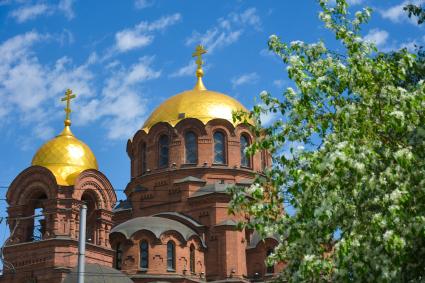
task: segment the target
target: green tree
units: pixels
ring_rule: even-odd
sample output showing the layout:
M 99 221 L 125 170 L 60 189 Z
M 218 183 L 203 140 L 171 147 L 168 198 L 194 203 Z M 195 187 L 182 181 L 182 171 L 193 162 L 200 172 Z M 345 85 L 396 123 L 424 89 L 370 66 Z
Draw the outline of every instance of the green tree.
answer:
M 251 220 L 242 225 L 255 229 L 264 237 L 274 234 L 280 235 L 280 242 L 268 262 L 286 261 L 287 267 L 281 275 L 283 279 L 294 282 L 414 282 L 425 280 L 425 173 L 425 78 L 414 70 L 420 69 L 418 56 L 403 49 L 391 55 L 380 53 L 374 45 L 363 40 L 360 34 L 361 27 L 370 17 L 371 9 L 364 9 L 351 16 L 345 0 L 337 0 L 335 5 L 329 6 L 326 0 L 318 0 L 321 8 L 320 18 L 328 29 L 333 32 L 344 48 L 343 54 L 337 54 L 328 49 L 323 42 L 309 44 L 299 41 L 286 44 L 273 34 L 267 44 L 286 64 L 289 77 L 296 84 L 296 88 L 288 88 L 277 98 L 266 92 L 261 93 L 262 104 L 254 107 L 250 113 L 235 113 L 234 119 L 245 120 L 249 118 L 255 121 L 253 128 L 257 139 L 248 150 L 249 155 L 264 149 L 272 153 L 274 165 L 248 189 L 233 187 L 230 213 L 246 213 Z M 277 112 L 281 118 L 265 128 L 261 123 L 260 115 Z M 285 152 L 285 146 L 302 144 L 304 148 L 292 148 L 290 157 Z M 292 206 L 295 213 L 282 213 L 282 203 Z
M 409 4 L 404 7 L 404 10 L 408 12 L 408 16 L 410 17 L 412 16 L 416 16 L 418 24 L 421 24 L 425 22 L 425 10 L 421 7 L 413 4 Z

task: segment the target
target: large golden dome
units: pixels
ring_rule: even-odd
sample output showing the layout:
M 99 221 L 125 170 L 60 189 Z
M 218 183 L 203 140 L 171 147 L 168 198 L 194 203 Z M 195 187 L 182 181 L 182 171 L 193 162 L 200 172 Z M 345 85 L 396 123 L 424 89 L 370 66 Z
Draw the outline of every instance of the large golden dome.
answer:
M 201 55 L 206 53 L 206 51 L 200 44 L 196 49 L 192 56 L 197 58 L 196 63 L 198 67 L 196 72 L 197 82 L 193 90 L 185 91 L 170 98 L 157 107 L 144 124 L 142 129 L 148 132 L 152 126 L 160 122 L 164 122 L 168 123 L 173 127 L 180 121 L 187 118 L 197 118 L 205 124 L 213 119 L 219 118 L 228 120 L 236 126 L 236 122 L 233 122 L 232 113 L 236 111 L 243 111 L 248 112 L 246 108 L 239 102 L 235 99 L 222 93 L 211 91 L 206 89 L 202 81 L 203 74 L 202 65 L 203 63 Z
M 96 158 L 88 146 L 84 143 L 76 138 L 72 133 L 68 125 L 62 132 L 62 133 L 51 140 L 42 145 L 33 158 L 32 165 L 37 165 L 42 166 L 50 170 L 55 177 L 58 184 L 65 186 L 73 185 L 78 175 L 83 171 L 87 169 L 98 169 Z
M 232 111 L 238 111 L 242 110 L 247 111 L 245 107 L 239 102 L 233 98 L 224 94 L 207 90 L 200 90 L 196 89 L 186 91 L 169 98 L 158 107 L 154 111 L 146 121 L 143 126 L 143 128 L 147 133 L 152 126 L 159 122 L 166 122 L 173 126 L 183 119 L 188 118 L 197 118 L 205 124 L 211 120 L 217 118 L 225 119 L 233 123 L 232 115 Z

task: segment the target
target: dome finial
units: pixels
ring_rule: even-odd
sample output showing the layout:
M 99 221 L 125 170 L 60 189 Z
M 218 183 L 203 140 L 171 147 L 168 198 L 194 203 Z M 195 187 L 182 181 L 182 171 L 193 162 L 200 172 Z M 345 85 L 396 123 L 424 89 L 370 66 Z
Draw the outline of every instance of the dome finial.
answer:
M 65 97 L 62 98 L 61 101 L 66 101 L 66 108 L 64 109 L 66 113 L 66 118 L 64 122 L 65 126 L 70 126 L 71 124 L 70 115 L 71 111 L 70 104 L 71 99 L 73 99 L 77 96 L 74 94 L 72 94 L 72 90 L 68 89 L 67 89 L 65 93 Z
M 203 83 L 202 80 L 203 74 L 202 66 L 204 62 L 202 60 L 202 55 L 208 52 L 207 51 L 202 45 L 201 45 L 197 45 L 195 51 L 192 55 L 192 57 L 197 57 L 196 61 L 195 61 L 197 65 L 196 75 L 197 77 L 197 82 L 194 88 L 194 90 L 206 90 L 206 88 Z
M 64 109 L 66 114 L 66 116 L 64 122 L 65 128 L 61 134 L 62 135 L 72 135 L 70 128 L 71 123 L 70 116 L 71 111 L 70 104 L 71 99 L 73 99 L 77 96 L 71 92 L 73 91 L 69 89 L 67 89 L 65 93 L 65 97 L 61 98 L 61 101 L 66 101 L 66 108 Z

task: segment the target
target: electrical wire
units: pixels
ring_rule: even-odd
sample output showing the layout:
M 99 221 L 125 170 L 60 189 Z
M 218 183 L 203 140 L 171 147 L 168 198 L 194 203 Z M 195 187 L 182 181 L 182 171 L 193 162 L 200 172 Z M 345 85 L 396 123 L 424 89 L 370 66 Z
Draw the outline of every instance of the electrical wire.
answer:
M 143 190 L 147 192 L 148 192 L 151 191 L 149 192 L 156 191 L 168 191 L 171 189 L 159 188 L 155 188 L 151 190 Z M 123 192 L 126 190 L 124 189 L 114 189 L 114 191 L 119 192 Z M 74 188 L 73 190 L 75 191 L 82 190 L 86 190 L 88 189 L 78 188 Z M 234 184 L 226 183 L 226 185 L 236 185 L 238 184 Z M 182 190 L 186 190 L 184 189 L 179 189 Z M 9 187 L 5 187 L 3 188 L 7 188 Z M 0 188 L 2 188 L 1 186 Z
M 10 235 L 6 241 L 4 242 L 3 243 L 0 249 L 0 259 L 2 262 L 4 267 L 8 269 L 11 269 L 15 274 L 16 270 L 14 266 L 11 262 L 6 261 L 4 258 L 4 248 L 8 243 L 13 236 L 19 224 L 20 220 L 18 219 Z

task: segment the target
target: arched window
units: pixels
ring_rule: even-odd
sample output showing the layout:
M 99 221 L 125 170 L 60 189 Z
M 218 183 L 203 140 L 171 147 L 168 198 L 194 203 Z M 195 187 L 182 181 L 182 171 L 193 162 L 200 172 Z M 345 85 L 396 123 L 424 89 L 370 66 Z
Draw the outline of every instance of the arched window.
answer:
M 32 195 L 32 199 L 31 200 L 26 207 L 29 215 L 36 215 L 33 219 L 25 221 L 29 224 L 27 228 L 28 230 L 26 237 L 28 241 L 37 241 L 42 240 L 46 232 L 46 218 L 44 214 L 45 213 L 44 206 L 44 201 L 48 198 L 44 192 L 39 192 Z
M 148 269 L 149 250 L 148 243 L 146 240 L 142 240 L 140 244 L 140 268 Z
M 122 262 L 122 250 L 121 243 L 118 243 L 116 247 L 115 254 L 115 267 L 117 270 L 121 270 Z
M 93 193 L 89 191 L 85 191 L 82 196 L 81 199 L 86 205 L 87 206 L 86 223 L 86 242 L 97 244 L 96 237 L 95 239 L 96 233 L 96 229 L 97 225 L 96 224 L 98 217 L 96 211 L 96 197 Z
M 266 273 L 270 274 L 274 273 L 274 265 L 268 266 L 270 265 L 267 265 L 266 272 Z M 268 249 L 266 254 L 268 258 L 273 252 L 273 249 L 271 248 L 269 249 Z
M 143 143 L 141 149 L 141 160 L 142 174 L 146 173 L 147 169 L 146 151 L 146 143 Z
M 213 134 L 214 141 L 214 163 L 217 164 L 226 164 L 226 160 L 225 155 L 226 154 L 225 149 L 225 137 L 223 133 L 219 131 L 218 131 Z
M 162 135 L 159 139 L 159 161 L 158 163 L 159 167 L 167 167 L 169 162 L 169 139 L 167 135 Z
M 185 162 L 189 164 L 196 164 L 198 161 L 198 156 L 197 141 L 197 137 L 195 133 L 191 131 L 190 131 L 185 134 L 185 154 L 186 160 Z
M 191 244 L 190 249 L 190 271 L 191 273 L 195 273 L 195 248 L 193 244 Z
M 171 240 L 167 242 L 167 270 L 171 271 L 175 271 L 175 257 L 176 259 L 175 252 L 175 243 Z
M 241 135 L 240 138 L 240 148 L 241 162 L 241 166 L 246 167 L 251 167 L 250 157 L 247 155 L 246 150 L 249 145 L 249 138 L 245 135 Z

